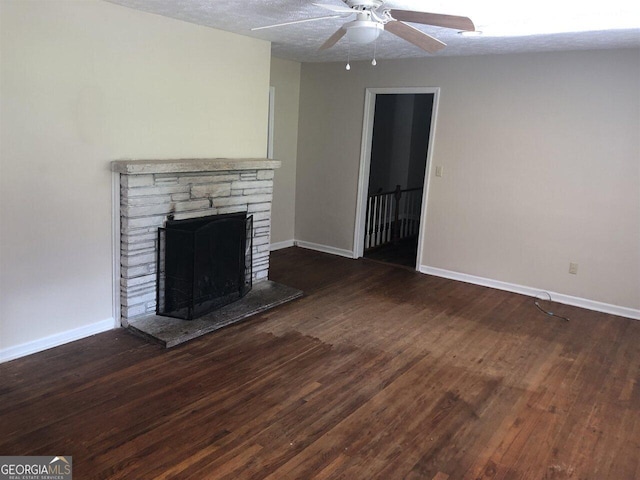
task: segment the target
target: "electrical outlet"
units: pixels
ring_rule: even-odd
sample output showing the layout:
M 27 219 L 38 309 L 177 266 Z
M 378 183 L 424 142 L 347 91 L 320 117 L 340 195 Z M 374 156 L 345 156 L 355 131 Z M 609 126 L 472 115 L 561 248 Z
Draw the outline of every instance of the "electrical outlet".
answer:
M 570 263 L 569 268 L 569 273 L 572 274 L 577 275 L 578 269 L 578 264 L 576 263 Z
M 437 177 L 442 177 L 443 175 L 443 167 L 441 166 L 436 166 L 435 172 L 436 176 Z

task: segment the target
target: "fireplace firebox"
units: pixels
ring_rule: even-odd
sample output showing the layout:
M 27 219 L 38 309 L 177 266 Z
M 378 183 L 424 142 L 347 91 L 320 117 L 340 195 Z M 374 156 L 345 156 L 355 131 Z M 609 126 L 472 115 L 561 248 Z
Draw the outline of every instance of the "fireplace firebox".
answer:
M 169 220 L 158 231 L 157 315 L 192 320 L 218 309 L 246 295 L 252 289 L 252 249 L 253 217 L 243 213 L 217 215 L 185 220 Z

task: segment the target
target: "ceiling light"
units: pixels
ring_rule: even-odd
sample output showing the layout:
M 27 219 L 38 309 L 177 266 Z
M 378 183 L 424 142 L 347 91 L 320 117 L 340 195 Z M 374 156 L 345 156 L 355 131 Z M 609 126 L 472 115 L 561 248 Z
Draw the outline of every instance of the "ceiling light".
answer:
M 346 34 L 350 42 L 357 44 L 367 44 L 376 40 L 384 28 L 383 24 L 367 20 L 355 20 L 346 24 L 345 23 Z

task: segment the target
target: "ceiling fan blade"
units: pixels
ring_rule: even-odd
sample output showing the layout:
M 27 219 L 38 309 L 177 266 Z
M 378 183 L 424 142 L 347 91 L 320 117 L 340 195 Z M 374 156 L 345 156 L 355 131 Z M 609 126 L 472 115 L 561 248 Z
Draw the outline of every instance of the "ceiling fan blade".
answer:
M 324 50 L 330 48 L 334 45 L 346 34 L 346 30 L 345 29 L 341 27 L 330 37 L 325 42 L 319 49 L 320 50 Z
M 444 48 L 446 44 L 435 38 L 419 30 L 414 27 L 399 21 L 390 21 L 385 26 L 385 30 L 390 32 L 409 42 L 430 53 L 435 53 Z
M 254 31 L 291 25 L 322 20 L 340 18 L 344 18 L 344 14 L 341 15 L 337 14 L 333 15 L 318 17 L 316 17 L 299 20 L 270 25 L 252 28 L 251 31 Z
M 330 10 L 334 12 L 341 13 L 356 13 L 350 7 L 346 6 L 340 6 L 329 4 L 325 4 L 313 3 L 314 6 L 316 6 Z
M 391 9 L 390 13 L 393 18 L 400 21 L 416 23 L 454 29 L 464 31 L 475 31 L 475 27 L 471 19 L 467 17 L 440 14 L 405 10 L 399 10 Z

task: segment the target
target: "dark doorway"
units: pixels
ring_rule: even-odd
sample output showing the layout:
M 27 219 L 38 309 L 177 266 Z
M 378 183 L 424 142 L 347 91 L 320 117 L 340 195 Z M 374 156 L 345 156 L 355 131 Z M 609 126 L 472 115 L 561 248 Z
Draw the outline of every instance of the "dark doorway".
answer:
M 434 93 L 419 94 L 376 94 L 365 228 L 364 257 L 414 267 L 416 262 L 423 192 L 434 98 Z

